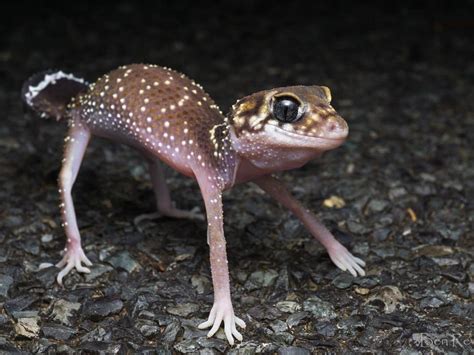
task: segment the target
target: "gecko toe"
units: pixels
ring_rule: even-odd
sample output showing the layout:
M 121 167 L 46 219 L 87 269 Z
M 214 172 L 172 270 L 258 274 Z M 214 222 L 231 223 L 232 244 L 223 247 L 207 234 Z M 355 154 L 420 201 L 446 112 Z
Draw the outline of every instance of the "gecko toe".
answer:
M 57 277 L 57 281 L 59 285 L 63 286 L 63 282 L 62 281 L 64 277 L 65 276 L 73 269 L 74 265 L 73 263 L 69 262 L 68 262 L 65 268 L 64 268 L 58 273 Z
M 222 322 L 223 318 L 223 314 L 219 313 L 219 315 L 218 313 L 215 320 L 214 320 L 212 328 L 210 330 L 207 335 L 208 338 L 212 337 L 218 330 Z
M 356 263 L 362 266 L 366 266 L 365 260 L 364 262 L 362 259 L 361 259 L 357 257 L 353 256 L 354 259 Z
M 358 264 L 356 264 L 354 265 L 358 272 L 360 276 L 364 276 L 366 275 L 365 270 L 361 268 Z
M 80 262 L 76 262 L 75 267 L 78 272 L 85 273 L 90 273 L 90 269 L 81 265 Z
M 201 211 L 199 207 L 195 206 L 197 207 L 192 208 L 189 212 L 191 220 L 192 219 L 199 220 L 199 221 L 203 221 L 205 220 L 205 216 L 204 215 Z
M 235 323 L 241 327 L 243 329 L 247 328 L 246 327 L 246 323 L 240 318 L 236 316 L 234 316 L 235 318 Z
M 63 268 L 67 263 L 67 259 L 66 254 L 55 266 L 59 268 Z
M 149 213 L 140 215 L 135 217 L 133 220 L 133 224 L 136 226 L 138 226 L 142 222 L 146 220 L 152 220 L 160 218 L 162 216 L 161 214 L 157 212 L 152 212 L 154 213 Z
M 231 314 L 224 319 L 224 331 L 227 339 L 230 345 L 234 345 L 234 341 L 232 333 L 232 327 Z
M 235 322 L 232 322 L 232 334 L 237 340 L 242 341 L 243 339 L 243 338 L 240 332 L 237 330 L 236 325 L 236 320 L 235 318 Z M 234 317 L 236 318 L 238 317 Z
M 352 275 L 352 276 L 356 277 L 357 275 L 357 273 L 350 262 L 351 261 L 346 261 L 346 265 L 348 270 Z
M 335 257 L 333 258 L 331 258 L 331 259 L 336 266 L 343 271 L 346 271 L 347 269 L 344 263 L 340 260 Z
M 213 320 L 208 320 L 198 325 L 198 328 L 201 329 L 206 329 L 213 325 Z
M 214 305 L 211 310 L 209 315 L 208 320 L 198 325 L 199 330 L 200 329 L 204 329 L 208 328 L 212 326 L 216 317 L 217 309 L 218 308 Z

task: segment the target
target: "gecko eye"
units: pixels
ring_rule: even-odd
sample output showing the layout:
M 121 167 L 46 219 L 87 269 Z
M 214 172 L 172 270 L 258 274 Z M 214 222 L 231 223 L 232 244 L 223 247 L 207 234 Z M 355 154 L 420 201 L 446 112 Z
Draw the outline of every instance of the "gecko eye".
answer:
M 301 104 L 298 100 L 293 97 L 289 96 L 281 96 L 279 97 L 275 97 L 272 108 L 272 112 L 275 118 L 280 121 L 286 123 L 290 123 L 294 122 L 298 120 L 302 117 L 303 112 L 300 110 Z

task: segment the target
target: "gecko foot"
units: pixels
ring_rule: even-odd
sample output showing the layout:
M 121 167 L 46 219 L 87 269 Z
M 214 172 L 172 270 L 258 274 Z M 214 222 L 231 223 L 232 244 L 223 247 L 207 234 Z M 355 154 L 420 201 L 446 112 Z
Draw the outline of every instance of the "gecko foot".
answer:
M 151 220 L 159 218 L 165 216 L 175 218 L 180 218 L 204 221 L 204 215 L 200 211 L 199 207 L 195 207 L 190 211 L 178 209 L 173 207 L 165 210 L 160 210 L 159 212 L 155 212 L 147 214 L 143 214 L 138 216 L 133 220 L 135 225 L 141 224 L 140 223 L 145 220 Z
M 230 345 L 234 345 L 234 336 L 237 340 L 242 341 L 242 336 L 238 330 L 237 331 L 236 325 L 244 329 L 246 326 L 244 321 L 236 316 L 235 316 L 232 305 L 230 299 L 223 302 L 215 302 L 210 312 L 208 320 L 198 325 L 198 329 L 203 329 L 208 328 L 212 326 L 206 337 L 212 337 L 218 330 L 223 320 L 224 322 L 224 331 L 227 339 Z
M 56 264 L 56 267 L 63 268 L 57 275 L 57 281 L 59 285 L 63 286 L 62 279 L 74 268 L 79 272 L 86 273 L 90 273 L 90 269 L 82 265 L 82 263 L 88 266 L 92 266 L 92 263 L 87 257 L 80 246 L 73 248 L 75 247 L 68 248 L 63 258 L 60 262 Z
M 348 271 L 355 277 L 359 275 L 361 276 L 365 276 L 365 270 L 361 267 L 365 266 L 365 262 L 361 259 L 354 256 L 341 244 L 338 242 L 333 246 L 332 246 L 327 249 L 330 257 L 334 264 L 339 268 L 344 271 Z

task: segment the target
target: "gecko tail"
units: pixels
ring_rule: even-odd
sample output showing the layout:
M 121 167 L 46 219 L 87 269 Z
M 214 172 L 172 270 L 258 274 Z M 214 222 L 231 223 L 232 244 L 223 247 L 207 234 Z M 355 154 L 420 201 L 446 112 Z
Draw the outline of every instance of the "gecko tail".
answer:
M 52 117 L 59 120 L 67 116 L 68 105 L 75 96 L 82 92 L 86 91 L 88 87 L 88 83 L 83 79 L 62 71 L 54 70 L 48 70 L 36 74 L 30 77 L 23 85 L 21 93 L 21 97 L 25 103 L 42 117 Z

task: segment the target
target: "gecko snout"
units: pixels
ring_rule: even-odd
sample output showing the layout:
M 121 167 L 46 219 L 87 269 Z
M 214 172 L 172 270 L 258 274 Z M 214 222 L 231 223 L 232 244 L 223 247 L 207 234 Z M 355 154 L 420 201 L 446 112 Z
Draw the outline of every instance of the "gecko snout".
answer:
M 348 135 L 349 131 L 348 126 L 346 122 L 342 117 L 337 114 L 334 114 L 327 118 L 323 129 L 325 137 L 329 139 L 342 140 L 346 139 Z

